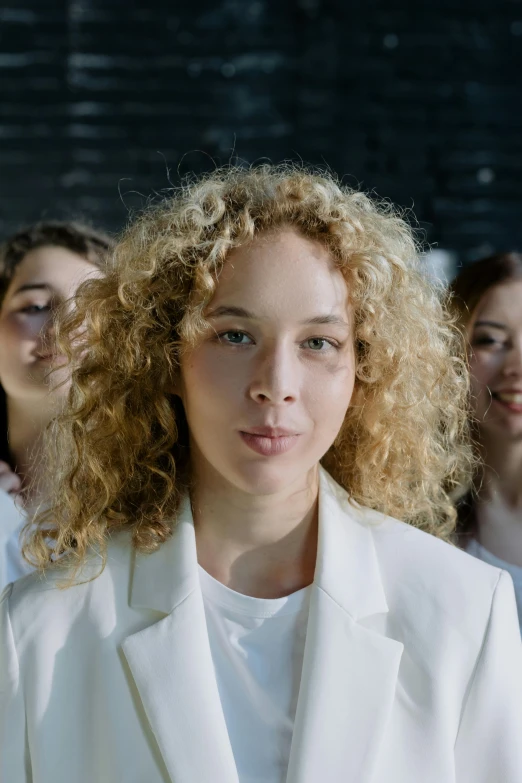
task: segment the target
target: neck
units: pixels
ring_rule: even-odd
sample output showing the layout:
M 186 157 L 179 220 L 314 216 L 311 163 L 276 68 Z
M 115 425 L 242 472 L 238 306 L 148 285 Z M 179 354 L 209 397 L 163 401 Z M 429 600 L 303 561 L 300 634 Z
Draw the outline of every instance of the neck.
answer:
M 195 487 L 192 498 L 199 564 L 215 578 L 237 592 L 262 598 L 276 598 L 287 595 L 308 585 L 313 581 L 317 549 L 318 519 L 318 470 L 314 469 L 297 484 L 273 495 L 254 496 L 238 490 L 207 468 L 204 478 L 201 472 L 196 472 Z
M 522 442 L 505 440 L 501 443 L 497 440 L 484 438 L 482 442 L 482 454 L 484 462 L 483 478 L 481 483 L 475 508 L 478 539 L 486 549 L 501 559 L 514 565 L 522 566 Z
M 9 450 L 13 468 L 22 479 L 22 487 L 26 489 L 34 486 L 39 475 L 40 457 L 44 431 L 56 412 L 41 404 L 36 405 L 32 402 L 20 401 L 7 397 L 7 415 Z
M 484 477 L 480 494 L 480 502 L 486 502 L 494 498 L 502 498 L 508 506 L 522 510 L 522 439 L 511 441 L 507 439 L 491 438 L 483 437 L 481 447 L 481 456 L 484 467 Z

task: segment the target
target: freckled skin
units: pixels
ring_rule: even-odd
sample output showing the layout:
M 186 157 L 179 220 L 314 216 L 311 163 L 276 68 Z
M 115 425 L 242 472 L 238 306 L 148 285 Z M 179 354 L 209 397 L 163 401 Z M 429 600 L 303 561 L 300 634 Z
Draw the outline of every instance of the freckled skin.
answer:
M 56 307 L 74 294 L 80 282 L 88 277 L 101 274 L 95 266 L 71 251 L 60 247 L 41 247 L 29 252 L 19 264 L 7 290 L 0 309 L 0 382 L 7 395 L 18 400 L 41 400 L 49 395 L 51 361 L 41 357 L 53 352 L 52 314 Z M 51 375 L 53 387 L 64 379 L 63 372 L 59 370 Z M 56 395 L 63 397 L 68 390 L 64 385 L 55 390 Z M 40 286 L 19 292 L 20 287 L 33 285 Z
M 510 389 L 522 389 L 522 282 L 516 281 L 496 286 L 488 290 L 477 306 L 468 329 L 468 334 L 472 349 L 469 360 L 470 370 L 472 378 L 472 397 L 475 412 L 483 433 L 511 439 L 522 439 L 522 413 L 514 412 L 496 402 L 490 393 Z
M 323 246 L 286 229 L 280 232 L 260 236 L 250 245 L 235 249 L 230 255 L 220 276 L 215 296 L 207 309 L 209 328 L 203 339 L 182 361 L 180 395 L 183 401 L 190 430 L 193 459 L 198 473 L 210 470 L 224 481 L 245 492 L 258 495 L 275 493 L 286 487 L 302 482 L 332 444 L 343 422 L 354 387 L 355 363 L 353 336 L 353 319 L 346 282 Z M 282 427 L 298 434 L 296 445 L 286 453 L 269 457 L 256 454 L 244 444 L 240 432 L 259 426 Z M 248 312 L 248 317 L 229 314 L 230 307 Z M 324 316 L 330 317 L 330 323 L 304 323 Z

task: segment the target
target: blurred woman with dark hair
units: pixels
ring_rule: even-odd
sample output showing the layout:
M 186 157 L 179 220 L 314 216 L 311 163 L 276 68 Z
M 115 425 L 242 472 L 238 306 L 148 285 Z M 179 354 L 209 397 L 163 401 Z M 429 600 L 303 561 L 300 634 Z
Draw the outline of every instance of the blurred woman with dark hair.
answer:
M 475 478 L 473 489 L 460 505 L 459 541 L 462 547 L 475 556 L 510 573 L 514 581 L 520 623 L 522 628 L 522 253 L 505 253 L 487 258 L 464 269 L 453 283 L 452 289 L 454 300 L 469 346 L 469 363 L 472 379 L 472 408 L 476 447 L 481 460 L 481 467 Z
M 96 274 L 102 266 L 112 241 L 101 232 L 75 223 L 47 222 L 37 224 L 19 232 L 6 241 L 0 251 L 0 589 L 31 569 L 20 555 L 19 534 L 25 520 L 24 506 L 38 502 L 36 489 L 29 498 L 26 489 L 37 482 L 40 447 L 44 430 L 59 410 L 67 391 L 65 370 L 59 368 L 64 359 L 56 354 L 53 340 L 53 312 L 64 302 L 72 297 L 81 281 Z

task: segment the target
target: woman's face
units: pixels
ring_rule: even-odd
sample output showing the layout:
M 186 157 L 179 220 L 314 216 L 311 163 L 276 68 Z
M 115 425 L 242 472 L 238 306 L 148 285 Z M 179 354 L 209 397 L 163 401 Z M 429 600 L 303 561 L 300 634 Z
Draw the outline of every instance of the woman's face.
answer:
M 192 456 L 197 473 L 210 471 L 237 488 L 252 494 L 272 494 L 299 482 L 313 469 L 331 445 L 340 430 L 354 388 L 355 364 L 352 313 L 346 283 L 324 247 L 287 229 L 273 234 L 266 234 L 231 252 L 220 275 L 216 292 L 206 312 L 209 328 L 201 342 L 183 357 L 181 371 L 181 392 L 190 431 Z
M 51 382 L 53 387 L 65 379 L 60 369 L 49 378 L 50 369 L 63 363 L 63 357 L 57 356 L 53 338 L 52 318 L 55 308 L 75 294 L 80 283 L 85 279 L 99 274 L 97 267 L 65 248 L 50 246 L 35 249 L 29 252 L 17 266 L 0 308 L 0 382 L 8 396 L 17 400 L 38 400 L 48 396 Z M 58 386 L 55 393 L 60 396 L 66 393 L 65 386 Z
M 472 396 L 476 416 L 483 431 L 502 438 L 522 439 L 522 281 L 515 281 L 495 286 L 486 292 L 478 304 L 469 327 L 469 337 L 471 345 L 470 368 L 472 379 Z

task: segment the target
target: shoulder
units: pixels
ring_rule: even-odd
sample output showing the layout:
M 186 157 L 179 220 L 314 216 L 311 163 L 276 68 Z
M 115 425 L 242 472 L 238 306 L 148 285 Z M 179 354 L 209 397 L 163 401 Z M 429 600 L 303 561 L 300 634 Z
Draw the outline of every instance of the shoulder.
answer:
M 27 563 L 23 559 L 21 555 L 20 535 L 27 518 L 18 498 L 0 489 L 0 589 L 10 582 L 19 578 L 31 570 Z
M 4 591 L 2 598 L 3 611 L 9 614 L 15 639 L 23 640 L 28 643 L 38 636 L 50 637 L 54 635 L 58 638 L 76 622 L 102 627 L 109 615 L 113 617 L 119 608 L 127 604 L 129 574 L 132 568 L 133 552 L 127 536 L 119 536 L 109 543 L 105 568 L 101 558 L 91 557 L 73 581 L 71 569 L 56 566 L 43 573 L 34 572 L 8 585 Z
M 0 542 L 8 540 L 13 534 L 19 531 L 26 520 L 25 514 L 16 497 L 0 489 Z
M 451 580 L 456 579 L 459 584 L 467 580 L 489 592 L 498 582 L 499 570 L 471 556 L 461 549 L 415 527 L 370 509 L 358 506 L 354 511 L 362 522 L 370 528 L 380 560 L 391 568 L 402 568 L 406 566 L 414 573 L 423 574 L 429 583 L 434 579 L 440 584 L 442 575 Z
M 482 637 L 490 615 L 494 596 L 503 574 L 509 583 L 510 577 L 501 570 L 479 560 L 458 548 L 412 526 L 369 509 L 358 507 L 354 512 L 371 531 L 376 553 L 387 598 L 391 610 L 401 614 L 422 615 L 424 622 L 432 622 L 432 627 L 442 624 L 458 627 L 460 632 L 474 639 Z
M 510 577 L 504 572 L 473 557 L 460 549 L 410 525 L 359 504 L 349 498 L 349 494 L 329 476 L 323 474 L 328 493 L 344 514 L 347 525 L 355 523 L 370 533 L 379 573 L 391 617 L 398 625 L 436 628 L 457 629 L 459 634 L 477 641 L 483 636 L 491 611 L 494 596 L 502 574 L 509 584 Z

